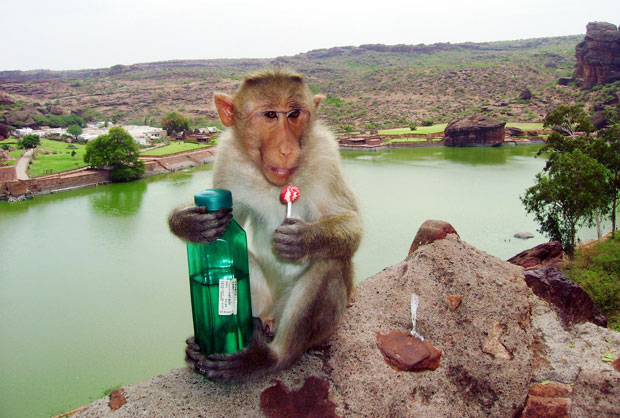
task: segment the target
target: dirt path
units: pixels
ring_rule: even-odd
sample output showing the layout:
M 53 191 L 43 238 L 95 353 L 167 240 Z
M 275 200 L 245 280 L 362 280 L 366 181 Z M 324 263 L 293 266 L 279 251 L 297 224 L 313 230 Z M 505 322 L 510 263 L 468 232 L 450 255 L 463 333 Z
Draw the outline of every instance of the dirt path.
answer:
M 17 178 L 19 180 L 26 180 L 30 178 L 27 172 L 28 165 L 32 157 L 35 150 L 34 148 L 30 148 L 22 155 L 15 165 Z

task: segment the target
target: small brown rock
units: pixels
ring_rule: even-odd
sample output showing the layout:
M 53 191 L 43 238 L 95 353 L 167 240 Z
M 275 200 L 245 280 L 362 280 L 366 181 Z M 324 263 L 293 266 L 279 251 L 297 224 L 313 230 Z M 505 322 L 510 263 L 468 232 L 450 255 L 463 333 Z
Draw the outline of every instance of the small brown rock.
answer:
M 617 371 L 620 372 L 620 357 L 618 357 L 612 362 L 611 363 L 612 367 Z
M 385 335 L 381 334 L 378 331 L 376 335 L 377 341 L 377 345 L 383 355 L 386 362 L 391 367 L 396 370 L 403 371 L 412 371 L 435 370 L 440 366 L 440 359 L 443 351 L 437 349 L 427 342 L 413 336 L 408 332 L 402 332 L 393 331 Z
M 124 388 L 119 388 L 121 389 L 117 389 L 110 393 L 110 397 L 109 406 L 112 410 L 117 410 L 121 407 L 127 402 L 125 397 L 124 394 Z
M 498 359 L 510 360 L 512 359 L 512 355 L 500 341 L 500 338 L 504 332 L 504 328 L 499 322 L 495 322 L 491 331 L 490 330 L 487 340 L 483 343 L 482 350 L 483 352 L 489 354 Z
M 568 417 L 571 405 L 571 400 L 563 398 L 549 398 L 534 396 L 529 396 L 521 418 L 561 418 Z
M 557 398 L 568 397 L 573 393 L 573 388 L 569 385 L 564 384 L 556 382 L 551 382 L 547 384 L 538 383 L 531 386 L 529 390 L 529 395 L 534 396 L 552 398 Z
M 447 222 L 439 220 L 426 220 L 420 227 L 417 232 L 408 254 L 410 255 L 421 246 L 429 244 L 437 240 L 445 238 L 447 234 L 458 234 L 451 224 Z
M 462 301 L 462 297 L 458 295 L 449 295 L 447 298 L 447 302 L 449 306 L 453 311 L 457 309 L 460 305 Z

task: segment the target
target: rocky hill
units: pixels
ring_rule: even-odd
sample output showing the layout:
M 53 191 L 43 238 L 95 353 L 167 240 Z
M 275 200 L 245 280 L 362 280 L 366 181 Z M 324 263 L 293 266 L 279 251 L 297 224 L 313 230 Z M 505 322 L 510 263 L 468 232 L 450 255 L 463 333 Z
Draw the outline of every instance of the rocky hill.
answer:
M 165 113 L 172 110 L 179 111 L 189 117 L 196 127 L 218 122 L 212 99 L 214 91 L 234 92 L 244 74 L 265 65 L 282 65 L 291 67 L 305 74 L 312 90 L 326 94 L 327 99 L 321 111 L 324 118 L 334 127 L 350 126 L 367 129 L 420 124 L 425 121 L 444 122 L 477 113 L 507 121 L 540 121 L 543 116 L 560 103 L 581 103 L 589 109 L 592 103 L 601 102 L 615 93 L 620 83 L 588 90 L 578 89 L 574 84 L 558 85 L 558 78 L 572 76 L 575 65 L 575 46 L 584 39 L 583 35 L 501 42 L 421 45 L 362 45 L 316 50 L 293 56 L 259 60 L 184 60 L 117 66 L 107 69 L 54 72 L 50 71 L 0 72 L 0 95 L 14 103 L 0 105 L 0 116 L 17 113 L 29 106 L 45 113 L 47 107 L 53 105 L 65 112 L 86 113 L 89 118 L 104 118 L 127 122 L 157 124 Z
M 419 245 L 403 262 L 388 268 L 359 284 L 341 325 L 329 343 L 310 351 L 290 369 L 247 384 L 217 385 L 186 369 L 180 369 L 122 389 L 109 398 L 103 398 L 82 409 L 76 417 L 128 417 L 151 416 L 182 417 L 319 417 L 617 417 L 620 412 L 620 365 L 609 363 L 618 356 L 620 333 L 586 322 L 565 323 L 554 307 L 533 294 L 526 284 L 522 268 L 486 254 L 460 240 L 456 234 L 449 233 L 444 239 L 432 240 L 446 234 L 414 239 Z M 379 337 L 393 331 L 408 333 L 412 327 L 410 307 L 411 294 L 420 295 L 415 329 L 441 352 L 439 368 L 417 372 L 396 370 L 388 364 L 378 346 Z

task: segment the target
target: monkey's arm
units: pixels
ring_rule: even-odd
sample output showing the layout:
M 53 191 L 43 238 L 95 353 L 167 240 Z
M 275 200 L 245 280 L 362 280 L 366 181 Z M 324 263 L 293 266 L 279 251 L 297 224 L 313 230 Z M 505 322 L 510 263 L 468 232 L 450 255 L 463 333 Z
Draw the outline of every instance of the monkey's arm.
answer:
M 224 233 L 229 223 L 232 216 L 231 210 L 223 208 L 216 211 L 207 213 L 205 207 L 189 206 L 172 209 L 168 219 L 170 230 L 176 235 L 182 239 L 191 242 L 211 242 L 221 237 Z
M 352 211 L 348 211 L 337 214 L 325 216 L 315 223 L 308 223 L 300 219 L 288 218 L 274 231 L 274 248 L 280 257 L 290 260 L 304 260 L 308 258 L 350 258 L 358 248 L 362 234 L 362 227 L 359 213 Z

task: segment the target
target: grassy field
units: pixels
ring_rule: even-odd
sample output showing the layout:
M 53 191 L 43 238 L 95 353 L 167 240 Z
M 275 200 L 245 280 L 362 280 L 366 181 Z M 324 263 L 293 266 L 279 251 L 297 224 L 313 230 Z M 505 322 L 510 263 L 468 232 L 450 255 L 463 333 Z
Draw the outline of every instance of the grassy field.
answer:
M 543 130 L 543 123 L 528 123 L 512 122 L 508 122 L 505 127 L 513 127 L 518 128 L 524 131 L 534 131 Z
M 140 153 L 140 155 L 147 156 L 161 156 L 173 154 L 181 152 L 193 150 L 207 147 L 207 145 L 194 143 L 180 142 L 172 142 L 168 145 L 164 146 L 153 149 Z
M 388 129 L 382 130 L 378 130 L 378 135 L 394 135 L 417 134 L 427 134 L 438 133 L 443 132 L 447 124 L 438 124 L 430 126 L 425 127 L 423 126 L 417 127 L 415 131 L 411 131 L 409 127 L 402 128 Z
M 582 250 L 578 250 L 572 263 L 563 268 L 563 272 L 572 280 L 579 284 L 590 296 L 597 307 L 608 320 L 608 326 L 620 332 L 620 235 L 618 231 L 614 240 L 610 239 Z
M 41 143 L 38 149 L 48 151 L 49 154 L 36 153 L 32 161 L 28 170 L 30 177 L 36 177 L 50 174 L 50 169 L 53 173 L 57 173 L 83 167 L 87 165 L 83 159 L 85 151 L 85 145 L 75 144 L 71 144 L 59 141 L 54 141 L 42 138 Z M 72 151 L 76 152 L 76 156 L 71 156 Z M 70 146 L 75 146 L 75 149 L 67 148 Z

